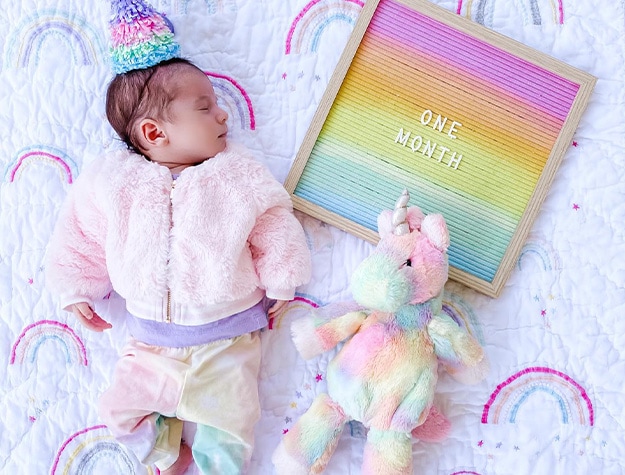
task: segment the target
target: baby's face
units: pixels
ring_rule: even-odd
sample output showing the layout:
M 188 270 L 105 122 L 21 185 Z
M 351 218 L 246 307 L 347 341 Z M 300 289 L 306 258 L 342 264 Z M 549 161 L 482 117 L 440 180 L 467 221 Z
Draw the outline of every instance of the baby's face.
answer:
M 169 107 L 169 119 L 163 122 L 163 126 L 169 139 L 167 161 L 182 165 L 194 165 L 213 157 L 224 150 L 226 146 L 228 129 L 226 122 L 228 118 L 228 113 L 218 106 L 216 96 L 210 80 L 204 73 L 193 68 L 185 68 L 180 73 L 178 79 L 182 85 Z

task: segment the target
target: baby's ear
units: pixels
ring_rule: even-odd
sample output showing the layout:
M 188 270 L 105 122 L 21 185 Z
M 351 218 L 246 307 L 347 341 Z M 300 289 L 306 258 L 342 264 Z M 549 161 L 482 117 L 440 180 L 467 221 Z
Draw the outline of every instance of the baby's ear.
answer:
M 148 145 L 148 147 L 154 147 L 162 145 L 166 142 L 167 138 L 164 131 L 158 122 L 152 119 L 142 119 L 138 125 L 140 134 L 140 138 L 143 143 Z
M 449 233 L 443 216 L 439 214 L 430 214 L 424 218 L 421 224 L 421 231 L 423 235 L 425 235 L 435 248 L 444 253 L 448 249 L 450 242 Z

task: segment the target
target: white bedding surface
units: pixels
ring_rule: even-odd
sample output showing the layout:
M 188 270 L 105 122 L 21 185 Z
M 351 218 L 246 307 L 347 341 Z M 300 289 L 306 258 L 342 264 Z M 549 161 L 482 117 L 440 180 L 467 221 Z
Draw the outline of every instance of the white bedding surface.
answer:
M 498 299 L 491 299 L 451 281 L 446 287 L 445 309 L 482 341 L 491 362 L 491 372 L 482 383 L 467 388 L 443 374 L 435 401 L 453 424 L 450 438 L 442 443 L 414 442 L 415 473 L 443 475 L 588 474 L 625 474 L 625 202 L 625 3 L 611 0 L 436 0 L 439 5 L 597 76 L 598 81 L 589 105 L 528 238 L 512 276 Z M 0 188 L 0 474 L 156 473 L 142 467 L 113 440 L 96 415 L 96 400 L 106 386 L 126 333 L 122 321 L 123 303 L 114 296 L 97 304 L 115 325 L 107 334 L 89 333 L 59 309 L 44 285 L 43 258 L 56 215 L 67 190 L 84 165 L 105 150 L 119 147 L 103 116 L 103 95 L 110 75 L 107 60 L 108 2 L 75 0 L 0 1 L 0 165 L 4 172 Z M 218 95 L 229 112 L 232 135 L 249 146 L 280 180 L 284 180 L 363 3 L 345 0 L 162 0 L 153 3 L 173 21 L 184 53 L 212 76 Z M 289 323 L 314 307 L 349 298 L 349 278 L 356 265 L 372 250 L 369 244 L 300 213 L 313 256 L 313 279 L 263 335 L 264 350 L 260 385 L 263 414 L 258 427 L 252 474 L 272 474 L 271 454 L 280 439 L 325 385 L 325 369 L 332 352 L 304 363 L 290 342 Z M 364 435 L 361 426 L 348 425 L 327 471 L 331 474 L 359 474 Z

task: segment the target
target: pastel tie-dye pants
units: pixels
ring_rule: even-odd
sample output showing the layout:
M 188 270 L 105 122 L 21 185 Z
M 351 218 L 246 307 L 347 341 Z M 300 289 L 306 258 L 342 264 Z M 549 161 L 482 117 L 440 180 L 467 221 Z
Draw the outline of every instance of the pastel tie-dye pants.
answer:
M 182 420 L 198 424 L 192 448 L 195 462 L 204 474 L 237 474 L 244 473 L 251 457 L 253 447 L 254 427 L 260 416 L 258 389 L 258 375 L 261 356 L 260 339 L 258 331 L 233 338 L 185 348 L 171 348 L 147 345 L 132 339 L 123 350 L 115 369 L 111 386 L 102 396 L 100 403 L 100 416 L 118 441 L 133 451 L 141 462 L 147 465 L 153 464 L 161 470 L 170 467 L 178 457 L 182 434 Z

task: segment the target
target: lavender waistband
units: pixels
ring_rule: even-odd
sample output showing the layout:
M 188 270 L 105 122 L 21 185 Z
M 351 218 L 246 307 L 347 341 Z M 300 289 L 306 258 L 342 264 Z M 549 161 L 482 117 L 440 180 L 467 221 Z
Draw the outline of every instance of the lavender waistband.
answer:
M 129 314 L 127 320 L 127 325 L 131 335 L 136 339 L 149 345 L 178 348 L 200 345 L 219 340 L 231 338 L 258 330 L 267 325 L 267 310 L 272 302 L 264 299 L 252 307 L 231 316 L 207 324 L 190 326 L 159 322 L 139 318 Z

